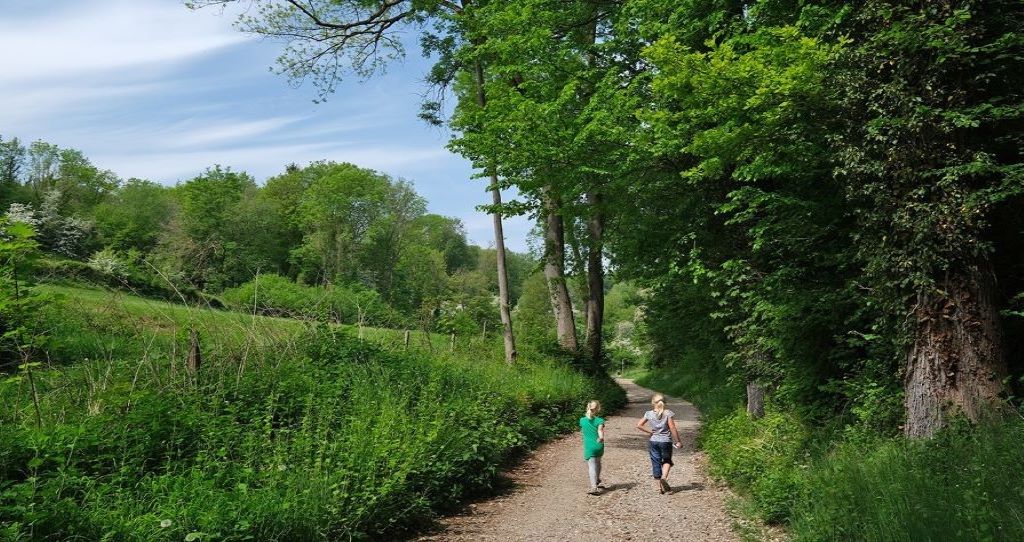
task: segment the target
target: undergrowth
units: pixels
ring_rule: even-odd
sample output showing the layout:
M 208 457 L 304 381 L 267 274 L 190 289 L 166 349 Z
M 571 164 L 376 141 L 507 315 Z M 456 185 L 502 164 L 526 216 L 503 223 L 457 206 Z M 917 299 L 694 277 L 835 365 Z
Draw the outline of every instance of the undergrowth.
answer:
M 784 525 L 795 541 L 1024 541 L 1024 479 L 1019 466 L 1024 463 L 1024 421 L 1017 418 L 993 420 L 979 426 L 961 424 L 944 431 L 932 440 L 909 440 L 897 435 L 849 429 L 848 420 L 809 416 L 769 401 L 764 418 L 754 420 L 745 412 L 743 387 L 711 373 L 700 364 L 685 361 L 670 369 L 654 369 L 640 377 L 639 384 L 693 401 L 703 413 L 703 429 L 699 444 L 708 456 L 712 475 L 728 482 L 747 502 L 742 508 L 769 523 Z
M 89 308 L 85 313 L 65 309 L 61 323 L 51 327 L 54 359 L 31 370 L 42 423 L 35 423 L 33 392 L 25 370 L 0 377 L 0 540 L 294 540 L 389 539 L 419 528 L 466 497 L 491 491 L 501 469 L 521 452 L 572 427 L 584 401 L 596 395 L 613 405 L 622 402 L 621 391 L 603 379 L 587 377 L 559 363 L 533 356 L 510 368 L 492 345 L 463 346 L 452 353 L 418 346 L 406 351 L 355 338 L 356 331 L 335 326 L 276 326 L 268 319 L 249 332 L 224 323 L 223 334 L 213 324 L 201 328 L 202 365 L 196 375 L 185 369 L 188 338 L 166 318 L 133 307 L 134 317 Z M 221 317 L 205 312 L 199 316 L 215 322 Z

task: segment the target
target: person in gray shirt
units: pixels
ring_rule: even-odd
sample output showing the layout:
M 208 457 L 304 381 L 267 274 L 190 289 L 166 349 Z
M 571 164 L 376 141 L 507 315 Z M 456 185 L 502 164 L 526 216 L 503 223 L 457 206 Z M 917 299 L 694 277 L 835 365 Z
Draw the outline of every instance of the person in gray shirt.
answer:
M 674 421 L 674 412 L 666 408 L 664 397 L 660 394 L 655 394 L 651 400 L 653 408 L 645 413 L 643 418 L 635 425 L 639 430 L 650 435 L 649 451 L 652 468 L 652 475 L 657 489 L 663 494 L 670 490 L 667 480 L 672 466 L 672 449 L 681 447 L 681 440 Z M 649 424 L 650 428 L 644 427 Z

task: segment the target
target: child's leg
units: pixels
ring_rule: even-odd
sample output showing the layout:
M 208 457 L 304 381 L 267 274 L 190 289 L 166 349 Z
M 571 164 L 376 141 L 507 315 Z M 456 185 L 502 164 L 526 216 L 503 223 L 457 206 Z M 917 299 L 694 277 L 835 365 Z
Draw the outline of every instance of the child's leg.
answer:
M 649 442 L 649 451 L 652 469 L 652 477 L 656 480 L 660 479 L 662 472 L 662 462 L 660 450 L 655 442 Z
M 652 469 L 652 476 L 655 487 L 654 488 L 660 492 L 664 491 L 661 484 L 662 468 L 662 458 L 661 451 L 657 443 L 652 441 L 653 442 L 649 442 L 649 451 Z
M 596 485 L 601 485 L 601 475 L 602 463 L 601 464 L 602 457 L 596 457 L 592 459 L 594 459 L 596 463 Z
M 587 460 L 588 464 L 588 469 L 590 481 L 590 486 L 591 490 L 596 489 L 598 484 L 600 469 L 600 457 L 592 457 Z
M 673 464 L 672 459 L 672 450 L 671 445 L 666 443 L 662 452 L 662 474 L 661 481 L 666 492 L 670 489 L 667 481 Z

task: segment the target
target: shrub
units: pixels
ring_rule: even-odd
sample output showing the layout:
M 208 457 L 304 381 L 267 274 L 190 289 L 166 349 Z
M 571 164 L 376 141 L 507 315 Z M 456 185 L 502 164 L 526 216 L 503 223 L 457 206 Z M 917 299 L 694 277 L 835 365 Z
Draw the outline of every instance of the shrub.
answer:
M 287 278 L 274 274 L 268 274 L 223 292 L 221 296 L 229 306 L 235 309 L 265 315 L 315 319 L 320 318 L 339 323 L 356 324 L 361 320 L 364 325 L 377 326 L 396 323 L 401 320 L 375 291 L 354 286 L 330 285 L 326 287 L 313 287 L 299 284 Z

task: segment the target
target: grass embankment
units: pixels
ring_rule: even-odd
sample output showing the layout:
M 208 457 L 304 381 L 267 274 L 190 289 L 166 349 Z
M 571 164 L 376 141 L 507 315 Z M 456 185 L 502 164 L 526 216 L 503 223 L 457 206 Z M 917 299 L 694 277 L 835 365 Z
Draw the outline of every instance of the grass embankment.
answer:
M 359 341 L 352 330 L 193 308 L 94 291 L 46 287 L 65 298 L 52 304 L 50 360 L 33 368 L 41 422 L 37 427 L 32 388 L 25 372 L 0 378 L 0 540 L 307 540 L 391 538 L 420 527 L 468 495 L 489 491 L 503 465 L 518 453 L 573 426 L 583 400 L 596 395 L 613 403 L 621 399 L 615 389 L 550 360 L 529 357 L 513 368 L 503 364 L 497 343 L 458 344 L 455 350 L 414 340 L 406 353 L 399 331 L 367 330 L 377 341 Z M 186 371 L 187 330 L 194 326 L 200 332 L 203 360 L 197 376 Z
M 779 409 L 769 402 L 765 418 L 754 421 L 745 413 L 743 387 L 707 372 L 699 363 L 684 361 L 681 367 L 651 371 L 640 377 L 637 383 L 694 401 L 705 417 L 700 444 L 710 458 L 712 474 L 725 480 L 747 498 L 748 511 L 770 522 L 786 525 L 796 541 L 999 541 L 1024 540 L 1024 476 L 1019 465 L 1024 464 L 1024 422 L 1017 418 L 976 427 L 957 426 L 928 441 L 911 441 L 900 437 L 845 430 L 841 419 L 822 420 Z

